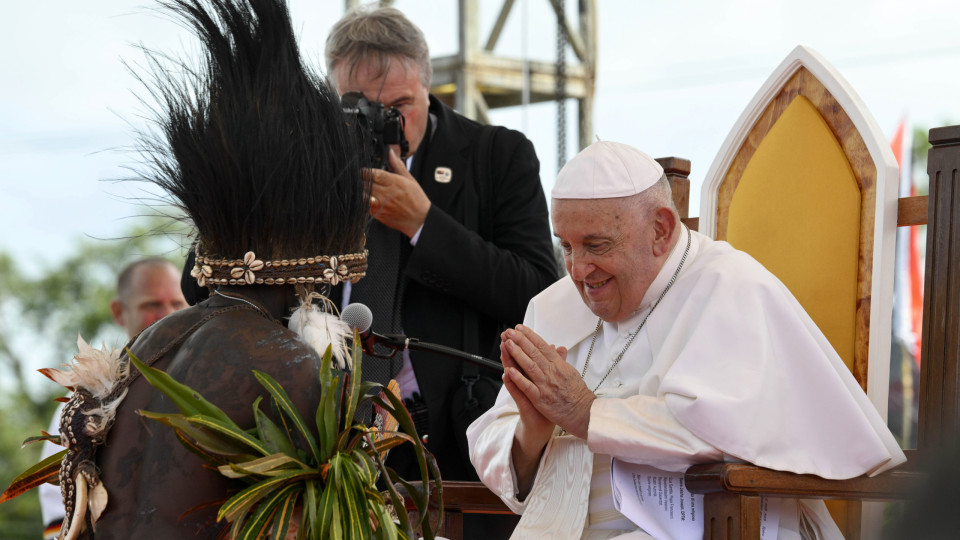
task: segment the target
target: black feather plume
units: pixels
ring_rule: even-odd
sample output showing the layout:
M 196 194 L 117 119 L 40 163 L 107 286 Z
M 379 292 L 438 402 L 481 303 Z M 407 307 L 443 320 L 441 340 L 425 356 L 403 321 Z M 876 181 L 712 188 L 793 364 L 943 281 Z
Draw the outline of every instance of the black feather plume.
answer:
M 251 249 L 262 260 L 342 254 L 362 250 L 370 188 L 361 175 L 361 151 L 352 131 L 348 131 L 339 98 L 323 77 L 303 63 L 286 5 L 282 0 L 173 0 L 160 3 L 196 33 L 203 47 L 204 57 L 197 68 L 184 61 L 174 61 L 158 53 L 146 53 L 153 79 L 147 86 L 158 103 L 155 133 L 141 133 L 141 147 L 147 154 L 151 171 L 146 179 L 161 187 L 192 220 L 200 237 L 201 250 L 212 256 L 240 258 Z

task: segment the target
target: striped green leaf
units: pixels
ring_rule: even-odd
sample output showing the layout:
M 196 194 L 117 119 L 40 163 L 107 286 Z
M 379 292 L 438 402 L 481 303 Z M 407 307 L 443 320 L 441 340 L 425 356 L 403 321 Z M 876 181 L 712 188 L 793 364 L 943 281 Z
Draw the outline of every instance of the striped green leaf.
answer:
M 301 527 L 300 538 L 313 538 L 317 535 L 318 529 L 317 521 L 318 511 L 318 507 L 317 503 L 318 499 L 317 493 L 319 485 L 317 480 L 308 480 L 305 482 L 304 499 L 304 506 L 302 523 Z
M 383 504 L 371 505 L 371 507 L 378 523 L 377 529 L 375 533 L 376 538 L 384 540 L 398 540 L 398 532 L 397 527 L 389 513 Z
M 375 484 L 378 473 L 379 473 L 373 460 L 366 452 L 358 449 L 350 451 L 354 461 L 360 469 L 361 482 L 366 486 L 372 486 Z
M 26 492 L 45 483 L 57 479 L 60 468 L 60 464 L 67 451 L 65 449 L 44 459 L 26 470 L 15 478 L 4 492 L 0 496 L 0 503 L 13 499 Z
M 339 432 L 339 420 L 337 396 L 337 385 L 339 381 L 339 377 L 331 377 L 331 387 L 323 387 L 320 402 L 316 411 L 315 420 L 319 434 L 321 459 L 326 460 L 336 451 L 335 447 Z
M 370 518 L 365 496 L 364 488 L 357 465 L 345 454 L 337 454 L 340 459 L 339 476 L 339 492 L 342 516 L 345 529 L 346 537 L 355 540 L 369 540 L 371 536 Z
M 253 475 L 266 476 L 276 476 L 289 472 L 294 469 L 304 472 L 318 473 L 316 469 L 311 468 L 294 458 L 282 453 L 277 453 L 250 461 L 239 463 L 230 463 L 217 467 L 221 474 L 229 478 L 240 478 Z
M 163 371 L 145 365 L 127 348 L 128 357 L 133 365 L 149 383 L 173 401 L 178 408 L 185 416 L 202 415 L 208 416 L 239 429 L 222 410 L 203 398 L 200 394 L 184 384 L 178 382 Z
M 226 501 L 219 509 L 217 520 L 225 519 L 230 522 L 234 522 L 241 518 L 249 508 L 271 493 L 288 483 L 304 479 L 314 475 L 314 473 L 298 471 L 263 480 L 244 489 Z
M 278 516 L 278 508 L 287 500 L 302 490 L 302 486 L 291 484 L 283 487 L 264 499 L 246 522 L 237 540 L 256 540 L 260 538 L 265 538 L 269 531 L 273 529 Z M 287 524 L 289 527 L 289 517 L 287 517 Z M 283 535 L 275 538 L 283 539 Z
M 279 427 L 260 409 L 259 405 L 262 400 L 262 396 L 258 396 L 253 405 L 253 411 L 256 424 L 256 430 L 264 444 L 272 453 L 283 453 L 292 456 L 298 456 L 298 452 L 293 444 L 291 434 L 285 429 Z
M 253 373 L 258 380 L 271 395 L 284 415 L 292 422 L 297 430 L 307 442 L 315 459 L 320 462 L 320 453 L 314 436 L 290 399 L 287 393 L 272 377 L 265 373 L 254 369 Z
M 298 484 L 290 487 L 296 488 L 289 492 L 283 497 L 279 499 L 275 509 L 269 534 L 269 538 L 281 540 L 285 538 L 294 519 L 297 502 L 304 488 Z
M 242 459 L 246 461 L 253 458 L 250 454 L 257 451 L 257 446 L 251 446 L 244 441 L 225 434 L 217 430 L 208 429 L 198 425 L 182 414 L 172 413 L 157 413 L 141 410 L 136 412 L 143 417 L 159 422 L 175 429 L 179 436 L 188 440 L 206 454 L 211 454 Z
M 316 538 L 326 539 L 335 537 L 338 538 L 342 536 L 339 525 L 339 503 L 337 495 L 338 488 L 335 482 L 329 480 L 323 490 L 317 509 Z M 332 474 L 327 477 L 332 480 Z M 339 531 L 335 534 L 334 530 Z
M 258 439 L 245 431 L 238 428 L 233 422 L 225 423 L 217 419 L 205 416 L 198 415 L 186 417 L 188 421 L 195 426 L 204 427 L 212 431 L 223 435 L 233 440 L 246 445 L 265 456 L 271 454 L 270 450 Z

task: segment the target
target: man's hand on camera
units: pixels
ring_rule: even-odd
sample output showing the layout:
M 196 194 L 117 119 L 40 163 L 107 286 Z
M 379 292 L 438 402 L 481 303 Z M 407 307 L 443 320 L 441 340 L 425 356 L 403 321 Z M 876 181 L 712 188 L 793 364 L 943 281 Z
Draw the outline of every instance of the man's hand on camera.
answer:
M 389 152 L 389 171 L 374 169 L 364 170 L 372 179 L 370 212 L 373 217 L 385 225 L 399 231 L 412 238 L 424 223 L 431 203 L 419 184 L 407 170 L 403 162 L 391 148 Z

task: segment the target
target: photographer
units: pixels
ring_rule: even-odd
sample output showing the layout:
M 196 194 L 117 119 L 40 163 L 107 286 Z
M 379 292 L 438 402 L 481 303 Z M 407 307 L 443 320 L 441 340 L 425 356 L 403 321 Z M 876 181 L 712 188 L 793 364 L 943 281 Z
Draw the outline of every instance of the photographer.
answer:
M 487 357 L 498 358 L 499 330 L 522 321 L 528 300 L 557 279 L 545 199 L 539 177 L 539 164 L 532 143 L 517 131 L 481 125 L 460 115 L 429 94 L 432 71 L 428 49 L 422 32 L 395 8 L 364 8 L 348 12 L 333 28 L 325 44 L 328 75 L 340 95 L 356 92 L 402 114 L 409 154 L 403 162 L 401 148 L 392 146 L 385 169 L 372 168 L 371 221 L 366 234 L 370 260 L 366 279 L 332 293 L 336 302 L 362 302 L 373 310 L 373 330 L 379 333 L 398 333 Z M 365 361 L 363 379 L 397 380 L 430 450 L 436 457 L 444 480 L 471 480 L 477 478 L 467 456 L 465 430 L 470 421 L 492 403 L 500 384 L 500 375 L 423 351 L 406 351 L 390 360 Z M 415 464 L 405 455 L 395 450 L 387 463 L 405 478 L 418 473 Z

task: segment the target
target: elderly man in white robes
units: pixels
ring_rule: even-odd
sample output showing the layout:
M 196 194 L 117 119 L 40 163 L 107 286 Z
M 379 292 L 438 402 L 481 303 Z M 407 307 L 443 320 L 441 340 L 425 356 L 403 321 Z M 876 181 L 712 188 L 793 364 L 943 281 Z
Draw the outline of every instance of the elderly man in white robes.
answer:
M 560 171 L 552 195 L 552 219 L 569 274 L 530 301 L 524 323 L 502 333 L 503 388 L 494 407 L 468 428 L 471 459 L 482 481 L 522 517 L 513 538 L 653 538 L 615 509 L 611 489 L 611 459 L 679 473 L 694 463 L 739 460 L 780 470 L 837 478 L 874 474 L 903 462 L 905 458 L 886 426 L 829 343 L 785 286 L 749 255 L 685 228 L 680 222 L 663 169 L 647 155 L 622 143 L 598 142 L 581 152 Z M 778 526 L 780 539 L 797 538 L 812 524 L 822 538 L 840 535 L 821 501 L 782 500 Z

